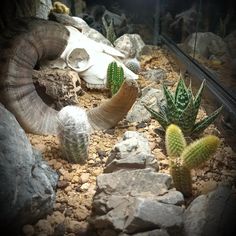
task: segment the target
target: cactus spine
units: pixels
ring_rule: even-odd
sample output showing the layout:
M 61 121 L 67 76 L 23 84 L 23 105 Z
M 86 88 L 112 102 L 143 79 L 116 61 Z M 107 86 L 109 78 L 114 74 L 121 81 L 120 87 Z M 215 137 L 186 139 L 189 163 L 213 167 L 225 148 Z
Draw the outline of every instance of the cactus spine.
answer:
M 107 74 L 107 87 L 110 89 L 112 96 L 118 91 L 120 87 L 124 80 L 124 72 L 122 67 L 117 66 L 117 64 L 114 60 L 114 62 L 112 62 L 108 65 Z
M 191 196 L 192 188 L 191 169 L 196 168 L 204 162 L 208 160 L 216 151 L 219 145 L 220 141 L 216 136 L 210 135 L 207 136 L 195 141 L 187 146 L 186 141 L 183 134 L 181 130 L 177 125 L 172 124 L 167 127 L 165 139 L 165 143 L 168 155 L 170 159 L 170 172 L 173 178 L 174 186 L 175 184 L 176 189 L 180 191 L 187 197 Z
M 88 145 L 89 141 L 90 125 L 85 110 L 75 106 L 65 106 L 58 114 L 58 119 L 59 123 L 58 126 L 58 130 L 59 138 L 62 149 L 64 155 L 63 156 L 68 162 L 75 163 L 83 164 L 86 160 L 88 155 Z

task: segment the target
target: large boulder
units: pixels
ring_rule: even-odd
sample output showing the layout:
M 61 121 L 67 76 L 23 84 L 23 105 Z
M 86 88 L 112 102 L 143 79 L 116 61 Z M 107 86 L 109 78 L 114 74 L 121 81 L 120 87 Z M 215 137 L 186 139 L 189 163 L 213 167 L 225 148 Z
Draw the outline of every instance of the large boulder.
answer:
M 221 185 L 215 190 L 205 195 L 201 195 L 195 199 L 193 201 L 189 206 L 185 212 L 184 217 L 184 230 L 186 236 L 204 236 L 202 235 L 211 236 L 227 236 L 236 235 L 235 214 L 236 216 L 236 199 L 235 190 L 233 190 L 228 186 Z
M 184 47 L 189 53 L 193 53 L 195 47 L 196 45 L 196 49 L 195 49 L 197 54 L 204 57 L 208 59 L 212 56 L 221 57 L 227 55 L 228 55 L 228 50 L 227 45 L 221 37 L 211 32 L 198 32 L 196 37 L 196 33 L 194 33 L 187 37 L 187 38 L 184 42 Z M 196 44 L 195 43 L 196 38 L 197 39 Z
M 3 235 L 10 235 L 20 230 L 21 226 L 30 223 L 34 223 L 39 219 L 45 216 L 52 210 L 55 197 L 55 192 L 54 190 L 57 184 L 58 176 L 41 158 L 41 154 L 37 151 L 32 149 L 31 145 L 25 133 L 16 120 L 15 117 L 0 104 L 0 187 L 0 232 L 7 232 Z

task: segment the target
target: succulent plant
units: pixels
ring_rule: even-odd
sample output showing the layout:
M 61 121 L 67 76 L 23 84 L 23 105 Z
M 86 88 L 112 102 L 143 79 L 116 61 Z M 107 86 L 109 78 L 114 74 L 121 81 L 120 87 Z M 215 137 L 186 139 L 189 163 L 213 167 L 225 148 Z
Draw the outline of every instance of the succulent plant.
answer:
M 219 108 L 210 115 L 206 117 L 202 120 L 196 123 L 195 123 L 197 118 L 198 112 L 200 106 L 202 93 L 206 81 L 203 81 L 195 97 L 192 92 L 191 86 L 187 87 L 185 83 L 183 78 L 181 77 L 177 85 L 175 93 L 173 94 L 168 90 L 167 86 L 163 84 L 162 89 L 163 87 L 163 92 L 165 97 L 166 103 L 164 106 L 160 106 L 158 112 L 144 104 L 145 107 L 151 114 L 160 124 L 166 131 L 167 126 L 171 124 L 175 124 L 179 126 L 184 134 L 187 136 L 194 134 L 198 134 L 207 128 L 211 123 L 215 121 L 220 112 L 222 107 Z
M 133 72 L 137 74 L 140 72 L 140 65 L 139 61 L 135 58 L 131 58 L 131 59 L 126 60 L 124 64 L 125 64 L 125 66 Z
M 102 17 L 103 26 L 104 26 L 106 33 L 106 38 L 113 44 L 117 37 L 116 38 L 116 34 L 114 28 L 114 23 L 112 18 L 109 25 L 104 17 Z
M 59 123 L 58 127 L 58 131 L 60 143 L 66 160 L 72 163 L 78 163 L 82 164 L 86 161 L 88 154 L 89 135 L 90 131 L 90 124 L 89 124 L 86 112 L 81 108 L 74 106 L 65 106 L 58 114 L 58 119 Z
M 165 143 L 170 162 L 170 172 L 173 178 L 174 186 L 175 184 L 176 189 L 180 191 L 187 197 L 191 195 L 192 184 L 191 175 L 191 169 L 198 167 L 210 158 L 216 151 L 219 145 L 220 141 L 216 136 L 210 135 L 204 137 L 195 141 L 188 145 L 186 143 L 183 132 L 181 130 L 176 124 L 172 124 L 167 127 L 165 139 Z
M 118 64 L 114 61 L 115 62 L 111 62 L 108 66 L 107 73 L 107 87 L 110 89 L 112 96 L 116 93 L 119 89 L 124 80 L 124 72 L 122 67 L 116 65 Z

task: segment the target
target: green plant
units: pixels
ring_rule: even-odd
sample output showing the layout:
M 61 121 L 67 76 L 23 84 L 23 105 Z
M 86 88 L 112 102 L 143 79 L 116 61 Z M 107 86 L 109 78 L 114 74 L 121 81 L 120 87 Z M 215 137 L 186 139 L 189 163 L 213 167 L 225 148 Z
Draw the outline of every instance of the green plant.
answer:
M 172 124 L 167 127 L 165 138 L 165 142 L 167 153 L 169 157 L 170 163 L 170 172 L 173 178 L 174 184 L 177 190 L 181 191 L 186 197 L 191 196 L 192 192 L 192 186 L 191 169 L 198 167 L 210 158 L 216 151 L 219 145 L 220 141 L 216 136 L 210 135 L 204 137 L 195 141 L 188 145 L 187 145 L 182 130 L 176 125 Z
M 135 58 L 130 58 L 132 59 L 129 59 L 124 63 L 126 67 L 132 71 L 133 72 L 137 74 L 140 72 L 140 65 L 139 61 Z
M 186 136 L 199 133 L 206 129 L 211 123 L 215 121 L 220 112 L 222 107 L 219 108 L 210 115 L 206 117 L 202 120 L 196 123 L 195 124 L 196 120 L 201 101 L 202 92 L 206 81 L 203 81 L 195 97 L 192 92 L 191 86 L 187 87 L 183 79 L 184 78 L 180 78 L 175 93 L 173 94 L 168 90 L 167 86 L 163 84 L 162 89 L 163 87 L 163 93 L 165 97 L 166 103 L 164 106 L 159 106 L 159 110 L 158 112 L 151 108 L 146 105 L 144 105 L 146 109 L 150 112 L 154 119 L 156 119 L 165 130 L 169 124 L 174 124 L 178 125 Z
M 117 63 L 114 61 L 108 65 L 107 74 L 107 87 L 110 89 L 112 96 L 118 91 L 120 87 L 124 80 L 124 72 L 122 67 L 117 66 Z
M 106 38 L 113 44 L 117 37 L 116 38 L 116 33 L 115 33 L 113 20 L 112 18 L 109 25 L 104 17 L 102 17 L 103 26 L 104 26 L 106 33 Z
M 63 152 L 63 156 L 69 163 L 75 163 L 84 164 L 88 156 L 88 147 L 89 143 L 90 125 L 87 116 L 86 112 L 84 109 L 74 106 L 66 106 L 59 111 L 58 116 L 58 135 L 61 146 Z

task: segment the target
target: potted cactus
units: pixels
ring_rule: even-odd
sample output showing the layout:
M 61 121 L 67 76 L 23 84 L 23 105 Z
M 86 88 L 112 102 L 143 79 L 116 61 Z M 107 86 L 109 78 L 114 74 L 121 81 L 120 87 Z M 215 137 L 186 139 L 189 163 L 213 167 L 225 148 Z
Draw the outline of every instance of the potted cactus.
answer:
M 196 120 L 200 106 L 202 93 L 206 81 L 203 81 L 195 97 L 192 92 L 191 86 L 187 87 L 183 79 L 184 78 L 180 78 L 175 93 L 173 94 L 168 90 L 167 86 L 163 84 L 162 89 L 163 87 L 163 92 L 165 97 L 166 103 L 164 106 L 159 106 L 159 110 L 158 112 L 154 110 L 146 105 L 144 105 L 146 109 L 150 112 L 154 119 L 158 121 L 165 131 L 170 124 L 174 124 L 178 125 L 181 129 L 185 136 L 190 136 L 193 134 L 198 134 L 205 130 L 211 123 L 215 121 L 220 112 L 222 107 L 219 108 L 210 115 L 206 117 L 202 120 L 196 123 Z
M 201 165 L 206 161 L 214 154 L 218 147 L 220 142 L 219 138 L 213 135 L 209 135 L 195 141 L 188 145 L 187 144 L 182 131 L 177 125 L 172 124 L 167 127 L 165 138 L 165 144 L 167 152 L 170 162 L 170 172 L 172 176 L 174 184 L 177 190 L 183 193 L 184 196 L 187 197 L 191 196 L 192 192 L 192 186 L 191 169 L 199 167 Z

